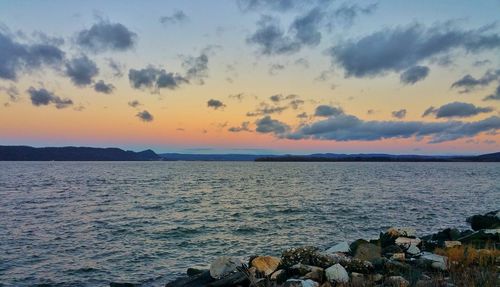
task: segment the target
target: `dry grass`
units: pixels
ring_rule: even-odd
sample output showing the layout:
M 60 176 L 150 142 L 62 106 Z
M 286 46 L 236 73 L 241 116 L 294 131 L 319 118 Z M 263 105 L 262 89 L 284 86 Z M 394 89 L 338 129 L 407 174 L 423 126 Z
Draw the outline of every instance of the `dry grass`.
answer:
M 476 249 L 470 246 L 458 246 L 453 248 L 441 249 L 436 249 L 434 253 L 448 257 L 448 262 L 449 276 L 452 283 L 459 287 L 495 287 L 500 286 L 499 274 L 500 258 L 500 251 L 492 248 L 482 249 Z

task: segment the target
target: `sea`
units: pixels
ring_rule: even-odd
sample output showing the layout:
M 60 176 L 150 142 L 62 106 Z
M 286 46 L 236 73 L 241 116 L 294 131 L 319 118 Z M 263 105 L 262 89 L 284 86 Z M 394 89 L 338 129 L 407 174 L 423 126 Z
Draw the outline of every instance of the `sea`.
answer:
M 0 162 L 0 286 L 30 286 L 41 284 L 48 286 L 109 286 L 109 282 L 128 282 L 149 286 L 161 286 L 183 274 L 188 267 L 207 268 L 216 257 L 224 255 L 246 258 L 253 255 L 279 255 L 286 248 L 308 245 L 327 248 L 338 242 L 375 238 L 391 226 L 414 227 L 421 236 L 449 227 L 468 228 L 465 217 L 500 209 L 500 163 L 425 163 L 327 162 L 323 163 L 287 162 Z

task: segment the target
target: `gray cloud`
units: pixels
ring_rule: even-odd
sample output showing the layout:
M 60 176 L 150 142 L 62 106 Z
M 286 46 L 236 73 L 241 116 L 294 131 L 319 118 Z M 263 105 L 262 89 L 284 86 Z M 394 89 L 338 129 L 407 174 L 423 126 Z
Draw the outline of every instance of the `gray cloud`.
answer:
M 225 107 L 225 105 L 222 101 L 214 99 L 211 99 L 207 101 L 207 107 L 215 109 L 215 110 L 220 109 Z
M 173 90 L 178 88 L 182 84 L 189 83 L 188 79 L 176 73 L 172 73 L 168 72 L 163 69 L 159 69 L 152 66 L 147 66 L 149 67 L 140 70 L 132 69 L 129 70 L 129 80 L 132 86 L 137 89 L 151 89 L 156 92 L 161 88 L 165 88 Z
M 297 59 L 294 63 L 295 65 L 300 66 L 304 68 L 309 68 L 309 61 L 307 59 L 303 58 L 301 58 Z
M 30 72 L 45 65 L 54 66 L 61 64 L 65 56 L 64 52 L 54 45 L 49 43 L 37 43 L 25 44 L 17 42 L 12 36 L 0 31 L 0 79 L 4 79 L 16 81 L 19 73 L 24 72 Z
M 343 114 L 300 127 L 292 133 L 278 133 L 277 136 L 295 140 L 304 139 L 312 139 L 342 141 L 371 141 L 395 138 L 407 138 L 416 137 L 419 141 L 425 137 L 430 137 L 429 143 L 437 143 L 475 136 L 482 132 L 490 132 L 500 129 L 500 117 L 493 116 L 486 119 L 474 122 L 463 122 L 459 121 L 437 122 L 428 123 L 415 121 L 411 122 L 393 121 L 364 121 L 352 115 Z
M 406 109 L 400 109 L 402 110 L 394 111 L 392 112 L 392 116 L 395 118 L 401 119 L 405 118 L 407 111 Z
M 273 95 L 268 98 L 273 102 L 277 103 L 281 101 L 283 98 L 284 97 L 280 94 L 275 94 L 277 95 Z
M 500 47 L 500 36 L 496 34 L 486 34 L 487 29 L 482 28 L 474 30 L 462 30 L 446 25 L 437 25 L 427 28 L 419 24 L 415 24 L 404 27 L 388 28 L 363 37 L 357 40 L 347 41 L 328 50 L 333 62 L 344 68 L 346 76 L 364 77 L 377 76 L 392 71 L 398 72 L 414 66 L 420 62 L 460 48 L 469 53 L 474 53 Z
M 92 25 L 90 29 L 85 29 L 79 32 L 76 37 L 76 43 L 83 48 L 93 52 L 114 51 L 124 51 L 132 48 L 135 44 L 137 34 L 131 31 L 126 27 L 119 23 L 113 23 L 102 21 L 93 25 Z
M 272 119 L 270 116 L 266 116 L 260 119 L 259 119 L 255 122 L 256 126 L 257 126 L 256 131 L 260 133 L 272 133 L 277 135 L 282 134 L 290 130 L 290 127 L 284 123 L 277 120 Z
M 228 128 L 228 131 L 231 132 L 240 132 L 244 131 L 251 132 L 251 130 L 249 128 L 249 123 L 247 120 L 246 122 L 242 122 L 241 126 L 233 127 Z
M 132 100 L 134 101 L 129 101 L 128 104 L 130 107 L 136 108 L 140 106 L 142 104 L 137 100 Z
M 113 76 L 118 77 L 122 77 L 123 75 L 123 71 L 125 68 L 126 67 L 122 64 L 110 58 L 105 59 L 107 60 L 109 68 L 113 71 Z
M 271 75 L 275 75 L 280 71 L 285 69 L 285 66 L 281 64 L 275 63 L 276 64 L 271 64 L 269 67 L 268 73 Z
M 494 93 L 491 94 L 487 96 L 483 99 L 483 101 L 496 100 L 500 100 L 500 84 L 499 84 L 494 92 Z
M 0 87 L 0 92 L 5 92 L 5 94 L 10 98 L 8 99 L 12 102 L 15 102 L 19 100 L 19 91 L 16 86 L 15 86 L 11 84 L 7 87 Z
M 460 79 L 455 82 L 451 85 L 451 88 L 461 88 L 461 93 L 466 93 L 470 92 L 475 89 L 487 86 L 491 83 L 495 81 L 500 80 L 500 69 L 495 70 L 490 70 L 486 71 L 484 75 L 479 78 L 476 78 L 468 74 L 464 76 Z
M 97 92 L 108 94 L 110 94 L 113 92 L 115 88 L 113 84 L 109 83 L 110 84 L 106 84 L 102 79 L 94 84 L 94 90 Z
M 152 114 L 151 114 L 146 110 L 145 110 L 136 114 L 136 116 L 140 119 L 145 122 L 150 122 L 154 120 L 154 118 Z
M 188 57 L 183 60 L 182 65 L 186 70 L 186 75 L 187 79 L 192 80 L 196 80 L 200 85 L 204 84 L 204 78 L 208 77 L 208 62 L 209 60 L 206 54 L 202 53 L 199 57 Z
M 295 99 L 291 101 L 290 102 L 289 104 L 291 108 L 296 110 L 297 109 L 306 102 L 302 101 L 304 100 L 299 99 Z
M 250 117 L 266 115 L 275 114 L 279 114 L 281 113 L 289 107 L 283 106 L 269 106 L 268 104 L 262 103 L 261 103 L 257 109 L 253 112 L 248 112 L 246 115 Z
M 438 108 L 430 107 L 423 113 L 423 117 L 433 114 L 437 118 L 447 118 L 458 117 L 462 118 L 465 117 L 469 117 L 477 115 L 481 113 L 488 113 L 493 111 L 494 109 L 490 107 L 478 107 L 474 105 L 469 103 L 457 102 L 453 102 L 444 105 Z
M 428 76 L 430 70 L 428 67 L 424 66 L 414 66 L 404 71 L 400 76 L 400 82 L 407 85 L 412 85 L 419 81 L 423 80 L 424 79 Z
M 85 55 L 75 58 L 74 58 L 66 63 L 66 74 L 76 86 L 84 86 L 88 85 L 92 83 L 93 79 L 98 73 L 99 71 L 96 64 Z
M 306 112 L 303 112 L 299 114 L 295 117 L 302 119 L 308 118 L 308 116 Z
M 278 19 L 265 15 L 261 17 L 257 24 L 257 30 L 247 38 L 247 43 L 259 46 L 261 53 L 265 55 L 292 54 L 299 51 L 302 47 L 307 46 L 312 47 L 316 46 L 320 43 L 321 39 L 320 25 L 323 19 L 324 15 L 319 8 L 314 8 L 306 13 L 295 18 L 288 29 L 288 33 L 285 33 Z
M 72 100 L 67 98 L 63 99 L 57 96 L 53 93 L 43 88 L 37 89 L 30 87 L 28 90 L 32 104 L 35 106 L 45 106 L 50 104 L 54 104 L 58 110 L 73 105 Z
M 351 26 L 356 18 L 361 14 L 369 14 L 373 13 L 376 9 L 378 5 L 376 3 L 372 4 L 362 7 L 356 4 L 350 4 L 344 3 L 331 14 L 333 14 L 331 18 L 333 21 L 338 22 L 346 26 Z
M 256 11 L 269 10 L 281 12 L 288 11 L 294 9 L 303 8 L 306 6 L 326 2 L 323 0 L 238 0 L 237 2 L 238 6 L 241 10 L 245 12 L 252 11 Z
M 178 24 L 186 22 L 189 19 L 187 15 L 181 10 L 176 10 L 172 15 L 168 16 L 164 16 L 160 18 L 159 22 L 166 25 L 171 24 Z
M 338 115 L 343 114 L 343 110 L 340 108 L 338 108 L 326 105 L 320 105 L 316 107 L 314 115 L 317 117 L 327 117 L 334 116 Z

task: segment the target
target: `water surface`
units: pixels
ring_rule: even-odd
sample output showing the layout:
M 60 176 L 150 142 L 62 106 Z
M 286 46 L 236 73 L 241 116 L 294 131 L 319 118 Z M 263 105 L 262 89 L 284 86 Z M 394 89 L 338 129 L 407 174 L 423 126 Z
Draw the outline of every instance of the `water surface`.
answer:
M 390 226 L 414 226 L 421 235 L 448 227 L 466 228 L 465 216 L 500 208 L 500 163 L 277 163 L 230 162 L 0 162 L 0 282 L 10 287 L 46 283 L 62 286 L 107 286 L 111 280 L 142 283 L 146 286 L 159 286 L 193 266 L 204 266 L 218 255 L 248 256 L 255 254 L 279 255 L 283 248 L 307 244 L 326 247 L 340 240 L 375 237 Z

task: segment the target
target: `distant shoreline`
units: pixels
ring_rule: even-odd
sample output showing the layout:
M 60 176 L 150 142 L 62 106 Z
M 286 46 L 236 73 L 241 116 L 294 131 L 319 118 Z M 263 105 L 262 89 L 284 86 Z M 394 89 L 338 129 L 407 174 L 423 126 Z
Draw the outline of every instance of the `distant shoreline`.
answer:
M 467 156 L 461 155 L 450 156 L 438 155 L 402 155 L 380 154 L 345 154 L 323 153 L 304 155 L 266 155 L 244 154 L 198 154 L 164 153 L 158 154 L 151 150 L 145 150 L 140 152 L 128 151 L 118 148 L 71 147 L 47 147 L 37 148 L 29 146 L 0 146 L 0 161 L 241 161 L 264 162 L 500 162 L 500 152 L 480 155 Z

